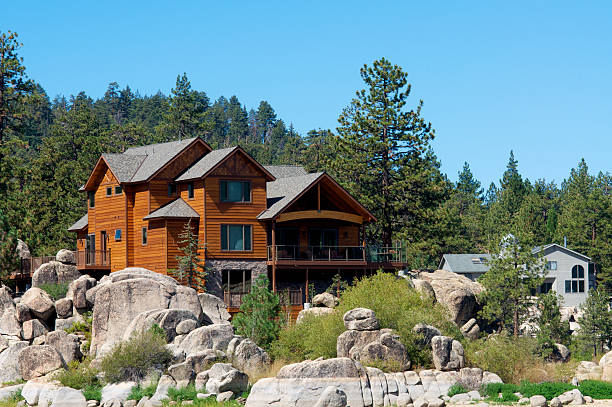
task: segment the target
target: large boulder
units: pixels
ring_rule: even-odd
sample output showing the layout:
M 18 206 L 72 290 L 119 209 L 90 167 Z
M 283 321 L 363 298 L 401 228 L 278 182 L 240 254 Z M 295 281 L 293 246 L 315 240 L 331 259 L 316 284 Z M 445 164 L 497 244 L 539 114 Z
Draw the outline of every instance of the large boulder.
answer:
M 125 332 L 134 318 L 146 311 L 164 309 L 183 309 L 191 311 L 199 322 L 203 319 L 202 309 L 195 289 L 179 285 L 173 278 L 141 268 L 129 268 L 115 272 L 101 280 L 99 284 L 87 291 L 87 300 L 94 303 L 93 311 L 92 338 L 91 349 L 95 355 L 104 345 L 104 350 L 110 349 L 114 344 L 122 339 Z
M 25 400 L 28 406 L 32 406 L 36 405 L 43 406 L 50 405 L 61 385 L 59 382 L 48 377 L 39 377 L 28 381 L 24 386 L 21 393 Z
M 73 313 L 73 304 L 71 299 L 67 298 L 63 298 L 55 301 L 55 306 L 57 317 L 63 319 L 71 317 Z
M 304 309 L 299 312 L 295 323 L 301 323 L 306 318 L 313 316 L 319 316 L 331 314 L 339 311 L 333 308 L 320 307 L 311 307 L 313 308 Z
M 209 349 L 217 350 L 225 352 L 230 342 L 234 338 L 233 327 L 229 324 L 212 324 L 214 325 L 203 326 L 192 331 L 182 340 L 178 346 L 178 349 L 182 351 L 187 355 Z
M 464 367 L 465 363 L 463 347 L 460 342 L 445 336 L 436 336 L 431 339 L 433 361 L 435 368 L 442 371 L 458 370 Z
M 20 324 L 17 315 L 16 308 L 7 308 L 3 310 L 0 316 L 0 334 L 4 335 L 20 337 L 22 333 Z
M 443 305 L 450 311 L 452 319 L 458 326 L 462 326 L 472 318 L 474 318 L 480 307 L 476 298 L 484 289 L 481 284 L 475 282 L 464 276 L 445 270 L 437 270 L 433 272 L 424 272 L 419 274 L 419 278 L 430 283 L 435 293 L 436 300 Z
M 64 362 L 68 364 L 74 360 L 79 360 L 83 357 L 80 347 L 80 341 L 77 335 L 69 334 L 62 330 L 54 331 L 48 333 L 45 338 L 45 344 L 54 347 L 61 355 Z
M 32 257 L 28 246 L 25 242 L 20 239 L 17 240 L 16 252 L 19 259 L 29 259 Z
M 32 287 L 38 287 L 44 284 L 54 284 L 69 283 L 74 280 L 78 279 L 81 275 L 76 266 L 69 264 L 65 264 L 58 261 L 52 261 L 43 264 L 33 273 L 32 280 Z
M 143 332 L 147 330 L 156 324 L 164 330 L 166 334 L 166 341 L 169 343 L 173 341 L 177 334 L 177 328 L 180 323 L 184 321 L 192 321 L 198 324 L 198 319 L 194 313 L 190 310 L 184 309 L 159 309 L 155 310 L 144 311 L 135 317 L 126 330 L 123 336 L 123 340 L 128 340 L 132 335 Z
M 612 351 L 611 351 L 607 353 L 600 359 L 599 364 L 602 373 L 601 380 L 606 381 L 612 381 Z
M 31 315 L 29 307 L 22 303 L 18 303 L 20 304 L 16 304 L 16 318 L 19 323 L 22 323 L 26 321 L 31 319 Z
M 60 353 L 53 347 L 48 345 L 35 345 L 24 348 L 20 351 L 18 356 L 18 360 L 20 372 L 24 380 L 28 380 L 45 375 L 53 371 L 65 366 L 65 364 Z
M 480 328 L 475 318 L 471 318 L 470 320 L 463 325 L 460 329 L 461 333 L 467 338 L 473 340 L 478 339 L 478 338 L 480 334 Z
M 118 382 L 120 383 L 108 384 L 102 388 L 100 405 L 104 405 L 108 403 L 119 402 L 119 406 L 126 401 L 130 394 L 133 387 L 138 384 L 134 382 Z
M 321 307 L 334 308 L 338 303 L 338 298 L 331 294 L 326 292 L 319 294 L 315 295 L 312 300 L 312 305 L 315 307 Z
M 413 332 L 423 338 L 418 340 L 418 344 L 421 346 L 429 346 L 431 343 L 431 339 L 436 336 L 440 336 L 441 334 L 440 330 L 432 325 L 428 325 L 423 323 L 417 323 L 413 328 Z
M 347 330 L 357 330 L 359 331 L 376 330 L 380 328 L 380 323 L 375 314 L 373 310 L 364 308 L 356 308 L 346 312 L 343 317 L 344 325 Z
M 236 368 L 244 372 L 251 378 L 260 377 L 270 368 L 271 360 L 267 352 L 255 344 L 252 340 L 236 337 L 228 344 L 227 351 L 227 357 Z
M 82 391 L 68 387 L 62 387 L 57 389 L 52 400 L 51 406 L 72 407 L 87 407 L 87 401 Z
M 9 287 L 5 286 L 1 286 L 0 289 L 0 311 L 2 311 L 7 309 L 11 309 L 15 308 L 16 305 L 13 299 L 12 295 L 12 291 Z
M 97 280 L 87 275 L 83 275 L 69 284 L 68 290 L 66 294 L 66 298 L 72 300 L 74 308 L 78 310 L 84 310 L 92 307 L 94 302 L 88 303 L 86 293 L 97 284 Z
M 235 368 L 230 364 L 226 363 L 216 363 L 207 371 L 208 375 L 208 379 L 206 383 L 206 389 L 209 394 L 219 394 L 227 391 L 231 391 L 235 394 L 239 394 L 247 390 L 248 384 L 248 376 Z
M 588 361 L 583 361 L 579 363 L 576 369 L 575 377 L 579 382 L 585 380 L 602 380 L 603 370 L 601 366 L 594 362 Z
M 24 340 L 31 340 L 40 336 L 47 335 L 48 329 L 40 320 L 36 319 L 32 319 L 27 321 L 23 323 L 22 332 L 22 336 Z
M 48 293 L 37 287 L 33 287 L 26 291 L 22 297 L 21 302 L 29 308 L 31 314 L 40 319 L 45 320 L 49 319 L 55 312 L 53 299 Z
M 328 386 L 323 392 L 323 393 L 317 402 L 314 407 L 347 407 L 347 399 L 346 394 L 342 390 L 337 387 L 333 386 Z
M 61 249 L 56 255 L 56 261 L 66 264 L 76 264 L 76 261 L 75 252 L 70 250 L 65 249 Z
M 19 353 L 30 345 L 28 342 L 22 341 L 9 344 L 8 348 L 0 353 L 0 383 L 13 382 L 18 381 L 23 379 L 19 366 Z
M 204 316 L 204 324 L 219 324 L 228 323 L 230 316 L 226 305 L 222 299 L 214 295 L 206 293 L 199 293 L 198 297 Z
M 383 330 L 364 331 L 350 330 L 346 331 L 339 336 L 337 340 L 337 357 L 349 357 L 365 364 L 375 361 L 393 361 L 404 370 L 410 368 L 410 360 L 407 354 L 405 346 L 400 342 L 399 337 L 390 329 L 381 329 Z

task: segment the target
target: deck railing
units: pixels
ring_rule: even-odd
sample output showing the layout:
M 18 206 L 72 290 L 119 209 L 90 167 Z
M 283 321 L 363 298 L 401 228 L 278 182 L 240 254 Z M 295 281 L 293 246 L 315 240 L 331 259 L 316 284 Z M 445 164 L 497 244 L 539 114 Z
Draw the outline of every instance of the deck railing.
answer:
M 77 268 L 88 268 L 101 267 L 105 268 L 110 266 L 111 257 L 110 250 L 102 251 L 82 250 L 77 252 Z
M 32 277 L 33 273 L 43 264 L 54 260 L 57 258 L 54 256 L 42 256 L 38 257 L 33 257 L 29 258 L 21 259 L 20 264 L 20 269 L 10 274 L 10 279 L 24 279 Z
M 281 304 L 285 306 L 290 305 L 303 305 L 303 293 L 302 289 L 294 290 L 278 290 L 277 293 L 280 296 Z M 231 308 L 238 308 L 242 305 L 243 297 L 249 292 L 230 292 L 224 291 L 224 301 L 227 306 Z
M 309 246 L 281 245 L 272 246 L 268 246 L 268 261 L 276 260 L 279 261 L 285 260 L 308 261 L 357 261 L 377 263 L 401 263 L 406 261 L 406 256 L 405 251 L 402 247 L 398 246 L 389 247 L 385 246 Z

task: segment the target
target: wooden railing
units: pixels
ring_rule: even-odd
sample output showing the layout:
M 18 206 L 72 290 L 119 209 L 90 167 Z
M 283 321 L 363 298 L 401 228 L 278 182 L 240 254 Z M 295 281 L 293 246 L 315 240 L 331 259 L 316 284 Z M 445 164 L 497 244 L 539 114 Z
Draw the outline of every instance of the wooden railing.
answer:
M 297 305 L 301 306 L 303 303 L 303 293 L 302 288 L 298 290 L 281 290 L 277 291 L 282 305 Z M 228 308 L 239 308 L 242 304 L 243 298 L 248 292 L 230 292 L 224 291 L 224 301 Z
M 77 268 L 81 269 L 90 268 L 110 268 L 111 256 L 110 249 L 106 251 L 99 251 L 85 250 L 77 251 L 76 256 L 77 264 Z
M 274 260 L 279 261 L 285 260 L 308 261 L 325 261 L 329 262 L 338 261 L 358 261 L 376 263 L 401 263 L 406 262 L 406 254 L 404 249 L 400 246 L 387 247 L 385 246 L 309 246 L 278 245 L 274 246 L 268 246 L 268 261 Z
M 33 257 L 20 260 L 20 269 L 10 274 L 10 279 L 26 279 L 32 277 L 33 273 L 43 264 L 52 261 L 56 259 L 55 256 L 43 256 L 39 257 Z

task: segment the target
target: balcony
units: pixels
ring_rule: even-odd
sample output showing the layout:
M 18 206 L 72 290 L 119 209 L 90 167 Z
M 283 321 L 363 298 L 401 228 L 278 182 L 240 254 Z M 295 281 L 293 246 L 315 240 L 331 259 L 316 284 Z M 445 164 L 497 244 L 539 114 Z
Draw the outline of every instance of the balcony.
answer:
M 303 302 L 303 292 L 300 288 L 299 290 L 279 290 L 277 293 L 283 306 L 302 306 Z M 232 292 L 224 291 L 224 301 L 227 306 L 231 311 L 235 311 L 239 309 L 243 301 L 243 297 L 249 292 Z
M 102 251 L 82 250 L 84 251 L 77 251 L 77 270 L 110 270 L 111 264 L 111 255 L 110 250 Z
M 303 246 L 277 245 L 275 246 L 268 246 L 268 254 L 267 258 L 269 264 L 286 265 L 350 265 L 361 266 L 381 264 L 389 264 L 395 266 L 400 266 L 406 263 L 406 255 L 404 250 L 399 246 L 390 247 L 378 246 Z

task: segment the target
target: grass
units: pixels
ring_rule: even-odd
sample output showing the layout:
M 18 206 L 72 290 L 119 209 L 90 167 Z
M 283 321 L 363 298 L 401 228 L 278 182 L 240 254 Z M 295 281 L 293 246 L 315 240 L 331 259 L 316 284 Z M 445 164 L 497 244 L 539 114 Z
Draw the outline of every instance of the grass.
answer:
M 14 394 L 10 397 L 0 400 L 0 407 L 15 407 L 20 401 L 24 400 L 24 399 L 21 394 L 21 390 L 16 391 L 18 392 L 12 393 Z
M 592 380 L 585 380 L 577 387 L 568 383 L 558 382 L 548 382 L 536 383 L 524 382 L 518 385 L 509 383 L 505 384 L 499 383 L 488 384 L 485 388 L 481 389 L 481 393 L 488 401 L 499 402 L 515 402 L 519 400 L 513 394 L 519 392 L 523 397 L 528 398 L 535 395 L 542 395 L 549 400 L 573 389 L 578 388 L 584 396 L 589 396 L 595 399 L 612 399 L 612 383 Z M 497 395 L 502 394 L 502 399 Z
M 455 396 L 453 395 L 466 393 L 470 391 L 460 384 L 455 384 L 449 388 L 447 395 L 450 397 Z
M 55 379 L 59 381 L 64 386 L 76 389 L 84 389 L 99 386 L 100 384 L 97 374 L 99 373 L 97 369 L 90 367 L 91 357 L 87 357 L 81 362 L 75 360 L 69 363 L 66 369 L 56 374 Z
M 99 383 L 98 385 L 89 385 L 83 388 L 82 391 L 87 401 L 88 400 L 94 400 L 101 401 L 102 395 L 102 387 Z
M 57 283 L 53 284 L 42 284 L 38 287 L 46 292 L 52 297 L 55 302 L 60 299 L 65 298 L 67 291 L 68 291 L 69 283 Z
M 86 354 L 88 352 L 91 342 L 91 334 L 93 318 L 93 312 L 89 311 L 82 314 L 83 320 L 79 320 L 74 322 L 70 327 L 65 330 L 68 333 L 77 333 L 82 334 L 86 337 L 86 341 L 83 350 Z
M 128 397 L 128 400 L 134 400 L 138 401 L 145 396 L 151 398 L 155 393 L 157 386 L 157 381 L 154 382 L 147 386 L 143 387 L 139 384 L 131 389 L 131 391 Z
M 198 391 L 196 389 L 194 384 L 191 384 L 186 387 L 180 388 L 168 388 L 168 395 L 169 399 L 173 401 L 180 402 L 190 400 L 196 400 Z

